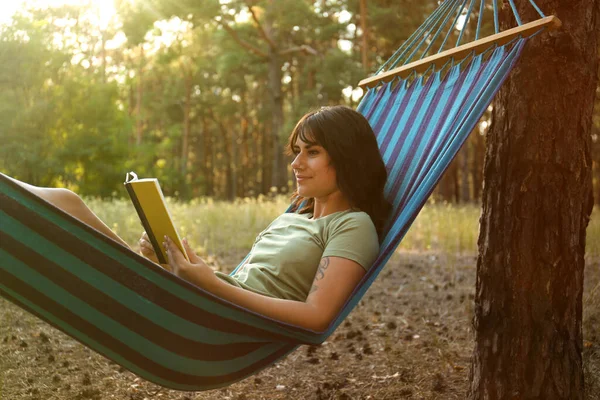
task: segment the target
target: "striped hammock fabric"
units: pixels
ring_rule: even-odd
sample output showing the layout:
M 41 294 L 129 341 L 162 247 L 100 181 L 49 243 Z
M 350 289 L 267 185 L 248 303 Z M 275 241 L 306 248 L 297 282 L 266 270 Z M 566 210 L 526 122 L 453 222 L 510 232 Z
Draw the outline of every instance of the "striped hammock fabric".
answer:
M 225 386 L 242 379 L 272 364 L 302 344 L 317 344 L 323 342 L 353 309 L 387 262 L 448 166 L 490 102 L 517 59 L 525 42 L 522 38 L 508 47 L 499 47 L 475 58 L 467 65 L 456 64 L 443 77 L 440 72 L 432 74 L 426 81 L 420 78 L 411 83 L 400 80 L 369 90 L 358 108 L 374 128 L 389 175 L 386 192 L 394 207 L 378 259 L 329 328 L 323 332 L 314 332 L 270 319 L 227 302 L 177 277 L 21 188 L 0 173 L 0 294 L 101 354 L 148 380 L 165 387 L 182 390 L 205 390 Z

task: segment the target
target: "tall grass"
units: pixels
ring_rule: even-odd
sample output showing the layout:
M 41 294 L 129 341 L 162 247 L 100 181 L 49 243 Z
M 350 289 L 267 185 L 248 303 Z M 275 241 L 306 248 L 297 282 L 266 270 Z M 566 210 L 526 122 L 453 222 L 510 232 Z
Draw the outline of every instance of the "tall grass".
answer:
M 195 250 L 201 254 L 221 256 L 232 252 L 249 251 L 252 246 L 257 235 L 268 226 L 268 224 L 285 210 L 289 204 L 287 198 L 281 196 L 270 199 L 262 197 L 257 199 L 248 198 L 239 199 L 234 202 L 214 201 L 210 198 L 199 198 L 187 203 L 178 202 L 171 198 L 167 198 L 168 208 L 181 236 L 186 237 Z M 116 233 L 124 240 L 135 248 L 143 230 L 141 223 L 132 204 L 129 200 L 117 199 L 110 201 L 103 201 L 95 199 L 85 199 L 86 204 Z
M 251 247 L 257 234 L 264 230 L 272 220 L 286 209 L 289 203 L 287 197 L 279 196 L 274 198 L 240 199 L 232 203 L 203 198 L 187 203 L 178 202 L 171 198 L 167 199 L 168 206 L 181 235 L 187 238 L 200 254 L 222 256 L 227 254 L 248 251 Z M 416 219 L 400 246 L 400 250 L 417 252 L 428 251 L 442 252 L 450 254 L 475 254 L 477 250 L 477 242 L 481 207 L 475 204 L 459 205 L 435 203 L 426 205 Z M 86 202 L 94 212 L 128 243 L 135 247 L 143 229 L 135 211 L 129 200 L 118 199 L 110 201 L 87 199 Z M 595 207 L 587 231 L 587 243 L 586 254 L 600 256 L 600 211 Z

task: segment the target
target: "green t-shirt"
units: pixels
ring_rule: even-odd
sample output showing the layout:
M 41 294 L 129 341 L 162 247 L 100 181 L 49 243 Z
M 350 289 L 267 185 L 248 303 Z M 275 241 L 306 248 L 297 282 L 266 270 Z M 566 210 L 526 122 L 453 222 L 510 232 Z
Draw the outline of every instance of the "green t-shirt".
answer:
M 246 264 L 240 268 L 231 276 L 217 272 L 218 277 L 233 285 L 272 297 L 301 301 L 305 301 L 314 279 L 321 258 L 328 256 L 341 257 L 355 261 L 368 271 L 379 252 L 378 236 L 374 225 L 367 213 L 346 210 L 315 219 L 309 214 L 285 213 L 274 220 L 256 239 Z

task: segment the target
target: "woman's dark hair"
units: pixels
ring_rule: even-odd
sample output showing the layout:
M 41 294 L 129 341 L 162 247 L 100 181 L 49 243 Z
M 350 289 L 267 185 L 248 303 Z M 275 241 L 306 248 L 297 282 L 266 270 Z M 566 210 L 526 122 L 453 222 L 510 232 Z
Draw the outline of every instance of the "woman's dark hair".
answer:
M 322 146 L 330 156 L 332 165 L 336 172 L 338 188 L 350 202 L 352 208 L 356 208 L 367 213 L 371 218 L 376 228 L 380 241 L 387 217 L 391 209 L 391 205 L 384 197 L 384 188 L 387 178 L 387 172 L 379 150 L 374 132 L 365 117 L 357 111 L 345 106 L 332 106 L 319 109 L 308 113 L 301 118 L 290 135 L 287 147 L 287 153 L 292 154 L 298 137 L 305 142 Z M 292 210 L 302 213 L 314 212 L 314 199 L 301 197 L 296 190 L 292 196 Z

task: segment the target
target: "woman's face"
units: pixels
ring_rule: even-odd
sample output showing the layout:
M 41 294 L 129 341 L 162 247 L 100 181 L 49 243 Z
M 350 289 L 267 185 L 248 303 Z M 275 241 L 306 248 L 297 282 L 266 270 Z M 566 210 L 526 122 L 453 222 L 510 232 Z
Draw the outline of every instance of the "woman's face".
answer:
M 298 194 L 303 197 L 317 199 L 326 197 L 338 191 L 336 176 L 336 172 L 331 163 L 330 157 L 326 150 L 321 146 L 317 144 L 304 142 L 299 135 L 292 149 L 296 157 L 291 164 L 297 181 Z

